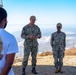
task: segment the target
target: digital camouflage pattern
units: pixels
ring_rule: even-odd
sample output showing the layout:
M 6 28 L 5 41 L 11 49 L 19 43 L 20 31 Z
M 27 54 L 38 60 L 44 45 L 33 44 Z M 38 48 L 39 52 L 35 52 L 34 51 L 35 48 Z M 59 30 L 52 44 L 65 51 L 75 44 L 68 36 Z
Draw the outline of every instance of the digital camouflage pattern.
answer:
M 63 66 L 63 62 L 64 52 L 66 44 L 66 34 L 62 32 L 59 34 L 56 32 L 52 34 L 51 37 L 51 43 L 53 54 L 54 59 L 54 63 L 56 68 L 61 67 Z M 58 60 L 59 58 L 59 62 Z
M 32 28 L 30 25 L 29 23 L 28 25 L 24 26 L 22 30 L 21 36 L 24 40 L 25 38 L 24 45 L 24 56 L 22 65 L 25 69 L 26 67 L 28 62 L 28 58 L 30 54 L 31 51 L 32 61 L 32 67 L 35 67 L 36 65 L 36 58 L 38 50 L 38 44 L 36 36 L 38 36 L 38 34 L 41 38 L 41 33 L 40 28 L 36 25 L 35 24 Z M 32 40 L 27 37 L 31 35 L 35 36 L 34 37 L 34 39 L 32 39 Z
M 25 39 L 24 46 L 30 46 L 28 47 L 34 46 L 38 46 L 38 43 L 36 37 L 38 35 L 40 35 L 41 38 L 41 32 L 39 27 L 35 25 L 32 27 L 31 28 L 30 24 L 26 25 L 25 28 L 24 26 L 22 31 L 21 35 L 22 33 L 22 38 Z M 33 35 L 34 37 L 34 39 L 33 40 L 29 39 L 28 38 L 29 35 Z

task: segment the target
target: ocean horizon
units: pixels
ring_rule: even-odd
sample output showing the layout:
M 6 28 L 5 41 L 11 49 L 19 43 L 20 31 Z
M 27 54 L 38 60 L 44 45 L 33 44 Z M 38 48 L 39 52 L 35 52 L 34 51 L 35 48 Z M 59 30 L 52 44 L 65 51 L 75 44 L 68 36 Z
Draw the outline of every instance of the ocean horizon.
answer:
M 56 32 L 56 25 L 52 24 L 53 25 L 48 24 L 50 25 L 46 24 L 47 25 L 44 24 L 42 25 L 37 25 L 40 27 L 42 34 L 42 38 L 40 39 L 38 39 L 39 46 L 38 53 L 43 52 L 48 50 L 52 50 L 50 43 L 50 38 L 52 33 L 55 32 Z M 76 46 L 76 25 L 74 24 L 67 24 L 69 25 L 66 24 L 64 25 L 63 26 L 62 31 L 66 33 L 66 49 L 75 48 Z M 7 31 L 14 35 L 17 41 L 19 49 L 19 53 L 17 53 L 18 58 L 19 57 L 23 56 L 23 48 L 24 50 L 23 45 L 24 41 L 21 37 L 20 34 L 21 36 L 22 27 L 23 29 L 24 25 L 8 25 L 6 29 Z

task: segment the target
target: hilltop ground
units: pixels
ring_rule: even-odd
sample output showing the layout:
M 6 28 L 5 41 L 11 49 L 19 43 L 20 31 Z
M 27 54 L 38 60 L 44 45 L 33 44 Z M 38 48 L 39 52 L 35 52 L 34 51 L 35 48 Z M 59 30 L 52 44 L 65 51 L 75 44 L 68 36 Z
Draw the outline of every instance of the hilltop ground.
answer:
M 57 73 L 59 74 L 55 74 L 54 71 L 55 70 L 53 62 L 54 62 L 54 60 L 51 52 L 47 51 L 48 52 L 44 52 L 40 54 L 38 54 L 37 59 L 37 68 L 36 68 L 39 74 L 36 75 L 76 75 L 76 48 L 74 49 L 70 49 L 65 51 L 65 55 L 64 59 L 63 63 L 64 62 L 63 72 L 65 72 L 63 74 Z M 22 58 L 16 58 L 14 64 L 13 65 L 14 71 L 16 75 L 21 75 L 21 70 Z M 26 67 L 26 72 L 27 74 L 25 75 L 33 75 L 31 72 L 31 57 L 29 57 L 28 64 L 27 69 Z

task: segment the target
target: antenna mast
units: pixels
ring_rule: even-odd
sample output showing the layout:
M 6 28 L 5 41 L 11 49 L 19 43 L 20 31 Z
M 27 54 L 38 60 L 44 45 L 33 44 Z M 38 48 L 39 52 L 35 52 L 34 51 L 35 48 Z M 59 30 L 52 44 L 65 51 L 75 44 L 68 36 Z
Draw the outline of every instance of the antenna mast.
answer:
M 3 7 L 3 3 L 2 0 L 0 0 L 0 7 Z

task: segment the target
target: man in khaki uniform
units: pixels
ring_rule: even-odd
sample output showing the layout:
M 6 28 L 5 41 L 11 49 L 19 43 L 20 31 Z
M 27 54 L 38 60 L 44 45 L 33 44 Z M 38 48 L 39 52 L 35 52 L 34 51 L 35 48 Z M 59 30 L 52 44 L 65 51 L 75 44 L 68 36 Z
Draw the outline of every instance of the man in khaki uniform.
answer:
M 51 37 L 51 43 L 53 54 L 55 67 L 56 69 L 55 73 L 59 73 L 58 72 L 62 73 L 63 59 L 65 50 L 66 42 L 66 34 L 65 33 L 61 31 L 62 25 L 63 24 L 59 23 L 57 25 L 57 31 L 52 34 Z
M 36 25 L 34 24 L 36 20 L 36 17 L 35 16 L 31 16 L 30 19 L 30 23 L 23 27 L 21 35 L 22 38 L 25 39 L 24 44 L 24 56 L 22 64 L 22 75 L 25 75 L 25 69 L 28 63 L 28 58 L 30 54 L 31 51 L 32 61 L 32 73 L 37 74 L 36 69 L 36 58 L 38 50 L 38 44 L 37 39 L 41 38 L 41 33 L 40 28 Z

